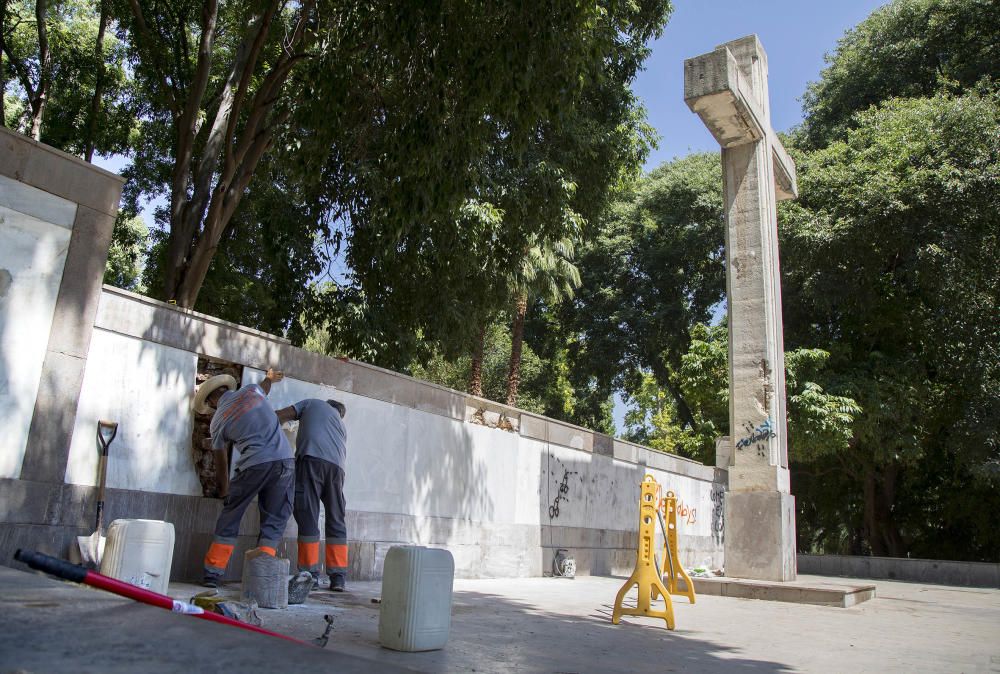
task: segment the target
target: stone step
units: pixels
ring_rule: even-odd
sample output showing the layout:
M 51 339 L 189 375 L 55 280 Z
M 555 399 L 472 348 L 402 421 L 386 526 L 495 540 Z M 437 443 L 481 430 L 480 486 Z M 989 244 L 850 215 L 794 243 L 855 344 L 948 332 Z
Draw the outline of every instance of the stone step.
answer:
M 696 594 L 793 603 L 810 604 L 847 608 L 875 598 L 876 594 L 876 586 L 872 584 L 863 584 L 831 581 L 820 578 L 800 578 L 796 581 L 778 582 L 721 577 L 693 578 Z

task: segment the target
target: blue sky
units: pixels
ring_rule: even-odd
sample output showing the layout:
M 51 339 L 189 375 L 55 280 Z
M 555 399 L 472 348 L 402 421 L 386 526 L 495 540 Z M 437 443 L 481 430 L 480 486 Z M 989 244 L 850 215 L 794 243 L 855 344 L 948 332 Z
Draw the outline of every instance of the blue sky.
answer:
M 834 2 L 814 0 L 675 0 L 675 10 L 661 37 L 652 44 L 652 52 L 633 87 L 647 108 L 649 122 L 661 136 L 660 147 L 652 153 L 646 165 L 648 171 L 663 162 L 695 152 L 718 149 L 717 144 L 697 117 L 689 111 L 683 100 L 683 60 L 710 51 L 720 44 L 755 32 L 758 36 L 768 56 L 772 124 L 777 131 L 787 130 L 800 122 L 802 115 L 800 100 L 808 82 L 817 80 L 824 65 L 824 55 L 833 51 L 844 32 L 861 21 L 879 6 L 886 4 L 884 0 L 839 0 Z
M 683 102 L 683 60 L 714 50 L 720 44 L 755 32 L 759 37 L 768 57 L 772 126 L 779 131 L 786 131 L 802 121 L 801 98 L 809 82 L 817 80 L 824 65 L 824 56 L 833 51 L 846 30 L 856 25 L 878 7 L 886 4 L 885 0 L 839 0 L 834 2 L 814 0 L 675 0 L 675 10 L 661 37 L 651 44 L 652 52 L 632 88 L 647 107 L 648 121 L 660 135 L 659 148 L 652 152 L 646 163 L 647 171 L 667 161 L 696 152 L 718 150 L 718 145 L 696 115 Z M 619 435 L 624 429 L 625 406 L 616 394 L 614 413 L 615 426 Z

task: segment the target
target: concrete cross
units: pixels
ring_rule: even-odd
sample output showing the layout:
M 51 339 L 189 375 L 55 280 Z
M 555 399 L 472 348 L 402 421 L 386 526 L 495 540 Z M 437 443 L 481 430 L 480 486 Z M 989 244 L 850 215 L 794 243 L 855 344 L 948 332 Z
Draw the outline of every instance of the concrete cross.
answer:
M 726 498 L 725 567 L 728 576 L 785 581 L 795 578 L 794 499 L 789 492 L 782 318 L 776 212 L 776 200 L 797 197 L 795 166 L 770 126 L 766 56 L 756 34 L 718 46 L 714 51 L 685 61 L 685 102 L 698 114 L 722 147 L 725 201 L 730 393 L 729 493 Z

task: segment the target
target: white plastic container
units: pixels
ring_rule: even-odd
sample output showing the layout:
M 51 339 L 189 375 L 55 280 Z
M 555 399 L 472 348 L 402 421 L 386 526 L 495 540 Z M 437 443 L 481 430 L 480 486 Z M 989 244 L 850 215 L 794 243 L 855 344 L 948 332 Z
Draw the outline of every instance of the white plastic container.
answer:
M 107 531 L 107 541 L 100 566 L 101 573 L 125 582 L 160 593 L 166 593 L 170 576 L 175 537 L 174 527 L 171 523 L 157 520 L 133 519 L 119 519 L 112 522 Z
M 454 561 L 450 551 L 417 546 L 393 546 L 387 553 L 384 565 L 380 611 L 379 639 L 382 646 L 398 651 L 422 651 L 440 649 L 446 644 L 450 633 L 452 592 L 454 575 Z

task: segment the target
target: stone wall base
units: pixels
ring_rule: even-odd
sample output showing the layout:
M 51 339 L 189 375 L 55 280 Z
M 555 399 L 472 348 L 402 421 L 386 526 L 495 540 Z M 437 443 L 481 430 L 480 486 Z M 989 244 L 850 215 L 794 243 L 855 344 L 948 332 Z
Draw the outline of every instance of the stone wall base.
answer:
M 766 491 L 730 492 L 726 494 L 725 505 L 725 575 L 729 577 L 782 582 L 796 579 L 795 499 L 791 494 Z
M 379 580 L 386 553 L 392 545 L 415 544 L 448 548 L 455 557 L 457 578 L 529 577 L 549 574 L 557 548 L 569 549 L 580 575 L 628 575 L 635 565 L 636 532 L 547 525 L 522 525 L 368 512 L 348 511 L 349 578 L 356 580 Z M 93 533 L 96 487 L 0 478 L 0 565 L 22 567 L 12 559 L 17 547 L 36 550 L 67 559 L 77 544 L 76 537 Z M 219 499 L 108 488 L 106 496 L 105 525 L 118 518 L 159 519 L 175 524 L 175 545 L 171 577 L 175 581 L 200 581 L 203 557 L 212 539 L 212 531 L 223 501 Z M 225 579 L 240 580 L 243 554 L 255 546 L 259 522 L 256 507 L 251 506 L 245 515 Z M 691 567 L 718 547 L 709 537 L 681 537 L 681 561 Z M 296 564 L 297 549 L 295 525 L 291 522 L 277 553 Z

